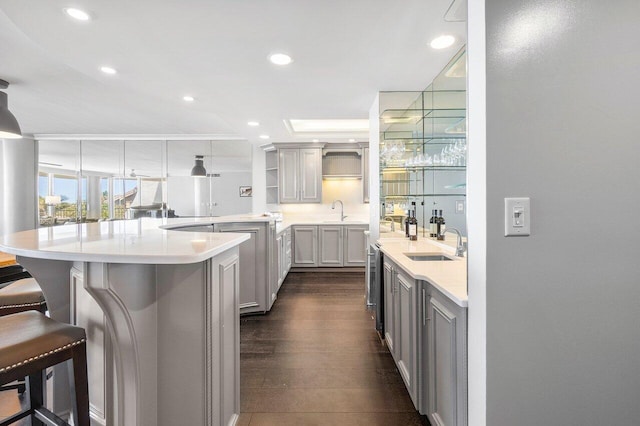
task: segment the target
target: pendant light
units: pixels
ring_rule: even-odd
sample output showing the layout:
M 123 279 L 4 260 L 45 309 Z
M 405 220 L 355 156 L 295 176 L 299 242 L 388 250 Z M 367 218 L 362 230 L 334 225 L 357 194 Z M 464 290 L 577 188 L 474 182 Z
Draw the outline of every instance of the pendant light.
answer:
M 195 165 L 192 169 L 191 172 L 191 176 L 194 177 L 206 177 L 207 175 L 206 170 L 203 164 L 204 160 L 203 161 L 204 156 L 202 155 L 196 155 L 195 158 Z
M 14 115 L 8 110 L 8 97 L 6 93 L 0 90 L 0 139 L 17 139 L 22 137 L 21 129 Z M 0 89 L 8 89 L 9 83 L 0 79 Z

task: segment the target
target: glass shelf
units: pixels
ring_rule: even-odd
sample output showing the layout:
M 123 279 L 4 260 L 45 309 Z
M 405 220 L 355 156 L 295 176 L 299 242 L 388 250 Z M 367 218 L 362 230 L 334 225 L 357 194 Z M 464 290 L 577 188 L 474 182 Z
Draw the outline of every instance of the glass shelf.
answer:
M 399 173 L 415 171 L 431 170 L 434 171 L 466 171 L 466 166 L 422 166 L 400 167 L 386 167 L 381 164 L 380 169 L 382 173 Z

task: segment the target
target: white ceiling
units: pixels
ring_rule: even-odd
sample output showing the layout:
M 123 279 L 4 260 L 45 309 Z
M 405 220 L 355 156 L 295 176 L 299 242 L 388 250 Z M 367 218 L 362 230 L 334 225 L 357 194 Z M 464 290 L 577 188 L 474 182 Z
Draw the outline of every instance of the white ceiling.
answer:
M 259 142 L 258 134 L 268 133 L 273 141 L 293 141 L 282 119 L 365 118 L 378 90 L 422 90 L 465 42 L 465 23 L 444 22 L 443 17 L 452 0 L 327 0 L 323 1 L 289 0 L 196 0 L 184 1 L 152 0 L 0 0 L 0 77 L 9 81 L 9 105 L 25 133 L 70 134 L 216 134 Z M 429 47 L 428 41 L 444 32 L 456 35 L 456 45 L 438 52 Z M 87 10 L 94 17 L 90 23 L 79 23 L 64 15 L 63 8 L 73 6 Z M 295 59 L 288 67 L 277 67 L 266 60 L 269 54 L 278 51 L 286 52 Z M 104 75 L 98 68 L 107 64 L 119 70 L 116 76 Z M 190 105 L 181 99 L 187 93 L 197 98 Z M 262 126 L 250 129 L 245 122 L 258 120 Z

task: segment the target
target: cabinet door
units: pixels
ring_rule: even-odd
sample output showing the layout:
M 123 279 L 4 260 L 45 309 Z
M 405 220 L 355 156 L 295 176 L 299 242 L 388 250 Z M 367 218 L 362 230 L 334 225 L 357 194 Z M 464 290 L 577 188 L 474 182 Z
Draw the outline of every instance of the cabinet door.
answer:
M 318 226 L 297 226 L 293 228 L 293 266 L 298 267 L 316 267 L 318 264 L 317 241 Z
M 466 311 L 450 302 L 445 296 L 439 295 L 432 289 L 432 295 L 429 299 L 428 312 L 429 331 L 428 335 L 429 397 L 428 417 L 432 425 L 463 426 L 467 424 L 466 403 L 466 364 L 465 360 L 466 346 Z
M 394 319 L 395 281 L 395 272 L 392 266 L 385 261 L 383 266 L 384 272 L 383 278 L 384 284 L 384 322 L 385 341 L 391 353 L 395 359 L 394 350 L 394 333 L 395 323 Z
M 322 190 L 322 151 L 319 149 L 308 149 L 299 149 L 300 161 L 300 197 L 298 201 L 308 203 L 320 203 L 322 198 L 321 194 Z
M 278 279 L 277 281 L 279 286 L 281 284 L 284 278 L 283 274 L 284 264 L 284 260 L 282 248 L 283 248 L 283 234 L 276 237 L 275 252 L 277 256 L 277 263 Z
M 288 273 L 291 268 L 292 264 L 292 244 L 291 231 L 289 228 L 286 232 L 285 251 L 286 266 L 285 264 L 286 270 L 285 275 Z
M 219 286 L 220 292 L 219 300 L 221 313 L 219 327 L 220 343 L 219 341 L 220 355 L 221 399 L 221 424 L 231 424 L 240 412 L 240 394 L 239 372 L 240 338 L 239 307 L 237 303 L 239 287 L 239 257 L 233 257 L 227 262 L 218 264 L 218 270 L 213 273 L 217 275 L 218 282 L 213 282 Z
M 396 286 L 397 290 L 396 295 L 396 305 L 398 309 L 397 319 L 398 323 L 396 328 L 398 332 L 395 344 L 397 365 L 403 379 L 415 406 L 417 401 L 417 338 L 416 291 L 416 285 L 415 281 L 398 273 Z
M 279 176 L 279 190 L 280 194 L 279 199 L 280 203 L 294 203 L 299 201 L 299 194 L 300 190 L 299 181 L 300 155 L 300 149 L 279 149 L 279 166 L 278 170 Z
M 344 266 L 365 266 L 367 259 L 367 252 L 366 237 L 364 233 L 369 227 L 363 226 L 345 226 L 344 251 Z
M 343 266 L 343 240 L 342 236 L 343 230 L 343 226 L 320 226 L 319 228 L 319 266 L 331 267 L 329 266 L 339 267 Z

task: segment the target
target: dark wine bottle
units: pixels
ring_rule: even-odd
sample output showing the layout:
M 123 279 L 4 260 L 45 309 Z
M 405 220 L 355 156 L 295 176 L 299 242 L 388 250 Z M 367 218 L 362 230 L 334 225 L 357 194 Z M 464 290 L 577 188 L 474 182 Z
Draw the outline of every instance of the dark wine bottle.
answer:
M 429 222 L 429 229 L 430 237 L 435 238 L 436 236 L 436 228 L 437 210 L 432 210 L 432 215 Z
M 407 212 L 407 215 L 404 222 L 405 232 L 405 237 L 409 237 L 409 223 L 411 212 L 411 210 L 409 209 L 405 212 Z
M 413 212 L 409 222 L 409 239 L 412 241 L 416 241 L 418 238 L 418 222 L 416 217 L 416 213 L 415 202 L 412 202 Z
M 442 214 L 442 210 L 439 211 L 438 224 L 437 239 L 440 240 L 444 240 L 445 238 L 444 236 L 446 228 L 445 220 Z

